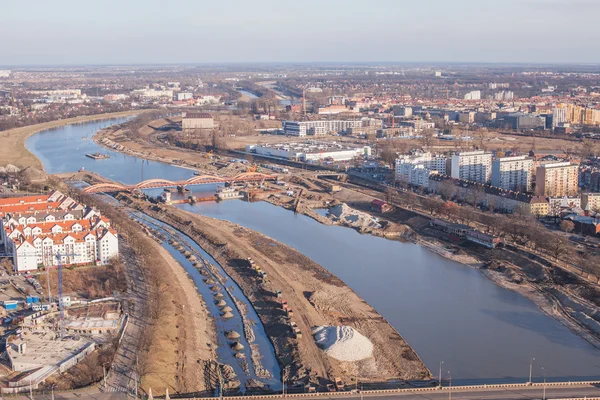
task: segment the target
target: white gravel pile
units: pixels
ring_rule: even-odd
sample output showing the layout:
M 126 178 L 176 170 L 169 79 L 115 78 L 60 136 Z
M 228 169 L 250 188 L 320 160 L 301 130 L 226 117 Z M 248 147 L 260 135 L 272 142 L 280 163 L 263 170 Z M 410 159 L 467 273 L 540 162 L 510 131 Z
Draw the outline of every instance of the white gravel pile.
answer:
M 373 351 L 373 346 L 370 340 L 356 331 L 354 328 L 346 326 L 318 326 L 313 329 L 313 335 L 317 345 L 325 351 L 327 355 L 340 361 L 357 361 L 362 360 L 371 356 Z
M 350 227 L 356 228 L 360 230 L 377 229 L 381 228 L 381 225 L 370 215 L 352 208 L 343 203 L 329 209 L 328 217 L 334 221 Z

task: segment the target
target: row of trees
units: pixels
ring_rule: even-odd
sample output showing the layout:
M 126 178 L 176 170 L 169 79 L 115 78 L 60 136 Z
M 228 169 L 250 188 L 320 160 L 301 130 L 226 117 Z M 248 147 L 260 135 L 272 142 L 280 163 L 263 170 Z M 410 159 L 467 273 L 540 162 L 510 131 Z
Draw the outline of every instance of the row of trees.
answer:
M 486 231 L 493 235 L 502 237 L 509 242 L 520 243 L 552 258 L 576 266 L 585 271 L 600 275 L 600 257 L 584 252 L 578 251 L 562 232 L 549 230 L 534 217 L 514 214 L 498 214 L 481 212 L 473 207 L 469 206 L 458 206 L 455 202 L 433 197 L 422 197 L 410 191 L 406 192 L 399 192 L 394 189 L 388 189 L 386 193 L 386 200 L 403 208 L 410 209 L 416 208 L 426 211 L 429 215 L 468 225 L 484 227 Z M 574 227 L 572 222 L 560 225 L 562 229 L 567 232 L 572 231 Z

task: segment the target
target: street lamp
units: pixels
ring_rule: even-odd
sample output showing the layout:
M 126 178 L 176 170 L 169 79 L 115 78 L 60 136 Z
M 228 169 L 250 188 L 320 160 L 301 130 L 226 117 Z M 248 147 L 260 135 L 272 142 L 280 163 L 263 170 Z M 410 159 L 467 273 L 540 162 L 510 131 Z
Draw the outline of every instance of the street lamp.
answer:
M 282 398 L 285 397 L 285 381 L 287 378 L 287 371 L 290 365 L 286 365 L 283 369 L 282 374 Z
M 441 389 L 442 385 L 442 365 L 445 363 L 442 361 L 440 361 L 439 372 L 439 386 Z
M 531 385 L 532 383 L 532 373 L 533 363 L 535 360 L 535 358 L 531 358 L 530 361 L 529 379 L 528 383 Z
M 543 394 L 543 400 L 546 400 L 546 382 L 547 380 L 546 371 L 543 366 L 542 368 L 544 376 Z
M 450 371 L 448 371 L 449 379 L 449 400 L 453 399 L 452 398 L 452 379 Z

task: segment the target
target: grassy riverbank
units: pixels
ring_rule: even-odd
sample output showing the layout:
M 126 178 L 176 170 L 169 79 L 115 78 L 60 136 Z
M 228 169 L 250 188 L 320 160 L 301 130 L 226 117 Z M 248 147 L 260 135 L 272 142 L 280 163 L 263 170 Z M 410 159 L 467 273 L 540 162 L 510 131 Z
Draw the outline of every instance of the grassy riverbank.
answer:
M 27 138 L 36 133 L 45 130 L 59 127 L 65 125 L 77 123 L 81 123 L 98 120 L 123 117 L 139 114 L 147 110 L 133 110 L 129 111 L 83 116 L 72 118 L 53 121 L 45 123 L 16 128 L 0 132 L 0 166 L 11 164 L 23 169 L 29 167 L 34 168 L 40 171 L 45 171 L 41 161 L 26 148 L 25 143 Z

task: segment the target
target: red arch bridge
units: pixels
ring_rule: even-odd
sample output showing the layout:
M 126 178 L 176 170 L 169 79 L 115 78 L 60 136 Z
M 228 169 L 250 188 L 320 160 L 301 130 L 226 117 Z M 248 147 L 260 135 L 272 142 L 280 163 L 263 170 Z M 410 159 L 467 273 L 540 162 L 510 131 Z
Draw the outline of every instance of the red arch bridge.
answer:
M 231 183 L 254 182 L 268 180 L 276 180 L 278 176 L 252 172 L 246 172 L 233 177 L 224 177 L 213 175 L 206 175 L 196 176 L 184 181 L 172 181 L 164 179 L 152 179 L 146 180 L 135 185 L 123 185 L 116 183 L 104 183 L 92 185 L 84 189 L 83 192 L 88 193 L 116 192 L 123 191 L 130 191 L 168 187 L 184 187 L 190 185 L 195 185 L 221 183 Z

